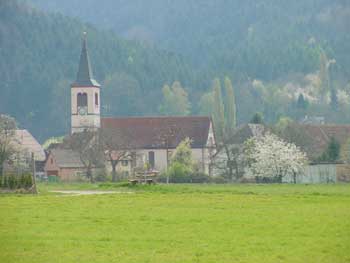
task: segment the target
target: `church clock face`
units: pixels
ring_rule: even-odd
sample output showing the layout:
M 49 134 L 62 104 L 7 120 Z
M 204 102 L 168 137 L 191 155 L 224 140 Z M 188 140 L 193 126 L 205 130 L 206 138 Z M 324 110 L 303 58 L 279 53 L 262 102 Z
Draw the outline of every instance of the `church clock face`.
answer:
M 79 107 L 78 110 L 78 114 L 81 115 L 87 115 L 87 108 L 85 107 Z
M 88 126 L 89 122 L 88 120 L 83 118 L 83 120 L 82 118 L 79 122 L 81 126 Z

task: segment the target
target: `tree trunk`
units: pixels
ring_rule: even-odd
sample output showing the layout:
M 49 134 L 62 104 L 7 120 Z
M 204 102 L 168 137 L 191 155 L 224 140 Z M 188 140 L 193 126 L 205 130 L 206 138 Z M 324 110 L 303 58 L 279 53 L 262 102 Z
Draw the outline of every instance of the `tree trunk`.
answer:
M 297 173 L 293 172 L 293 180 L 294 184 L 298 183 L 296 181 L 296 174 Z
M 237 182 L 240 177 L 238 163 L 239 162 L 235 161 L 235 168 L 236 178 L 235 178 L 236 180 Z
M 230 150 L 226 145 L 225 147 L 225 151 L 227 158 L 227 162 L 226 164 L 228 168 L 228 177 L 231 183 L 232 181 L 233 183 L 233 161 L 231 159 Z
M 4 165 L 1 161 L 0 164 L 0 177 L 2 187 L 4 184 L 4 170 L 3 169 Z
M 34 194 L 38 194 L 36 183 L 36 172 L 35 161 L 34 154 L 33 152 L 31 157 L 32 159 L 32 186 L 33 192 Z
M 89 165 L 87 169 L 87 176 L 90 180 L 90 183 L 94 183 L 92 172 L 91 166 Z
M 167 169 L 166 184 L 169 184 L 169 171 L 168 173 L 169 167 L 169 155 L 168 142 L 167 144 L 166 155 Z
M 232 184 L 233 181 L 233 169 L 231 161 L 229 161 L 229 179 Z
M 112 182 L 116 182 L 117 180 L 117 176 L 116 169 L 117 163 L 116 161 L 112 161 L 111 163 L 112 167 Z
M 278 183 L 280 183 L 281 185 L 282 181 L 282 175 L 280 173 L 278 176 Z

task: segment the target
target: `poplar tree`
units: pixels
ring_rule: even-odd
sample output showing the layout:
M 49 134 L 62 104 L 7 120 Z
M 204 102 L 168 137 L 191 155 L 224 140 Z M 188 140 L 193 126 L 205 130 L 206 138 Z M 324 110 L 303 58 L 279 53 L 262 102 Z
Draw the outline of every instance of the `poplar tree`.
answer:
M 225 125 L 224 106 L 221 91 L 221 85 L 220 81 L 217 77 L 213 82 L 214 103 L 214 110 L 213 115 L 214 125 L 216 132 L 217 137 L 220 143 L 224 138 Z
M 329 78 L 328 65 L 329 62 L 327 56 L 323 50 L 320 55 L 320 68 L 319 72 L 320 84 L 320 95 L 322 103 L 324 103 L 326 100 L 326 96 L 330 88 Z
M 226 125 L 226 136 L 231 137 L 233 134 L 234 130 L 236 126 L 236 108 L 234 91 L 231 80 L 227 77 L 225 77 L 224 83 L 225 87 L 226 99 L 225 111 L 226 115 L 225 117 Z

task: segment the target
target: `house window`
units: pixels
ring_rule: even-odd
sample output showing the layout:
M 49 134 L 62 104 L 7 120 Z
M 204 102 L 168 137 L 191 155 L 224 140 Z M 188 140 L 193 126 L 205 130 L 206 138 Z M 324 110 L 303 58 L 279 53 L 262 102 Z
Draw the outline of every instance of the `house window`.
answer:
M 51 164 L 53 164 L 53 159 L 51 158 L 50 162 L 51 160 Z
M 98 106 L 99 104 L 99 98 L 98 93 L 95 93 L 95 106 Z
M 122 162 L 122 166 L 125 166 L 123 167 L 128 166 L 128 160 L 123 160 Z
M 88 104 L 87 95 L 86 93 L 78 93 L 77 98 L 77 104 L 78 108 L 81 107 L 87 107 Z
M 155 153 L 152 151 L 151 150 L 148 154 L 148 161 L 151 169 L 152 167 L 152 170 L 155 166 Z

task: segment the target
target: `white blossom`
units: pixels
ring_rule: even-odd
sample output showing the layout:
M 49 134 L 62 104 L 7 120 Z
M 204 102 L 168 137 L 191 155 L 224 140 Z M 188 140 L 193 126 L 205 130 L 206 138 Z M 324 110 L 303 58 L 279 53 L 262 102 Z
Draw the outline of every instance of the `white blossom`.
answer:
M 303 167 L 307 161 L 306 154 L 299 149 L 295 144 L 289 143 L 272 134 L 267 134 L 264 136 L 259 138 L 255 137 L 249 140 L 246 144 L 247 148 L 246 153 L 246 157 L 249 164 L 248 173 L 254 176 L 261 177 L 275 177 L 281 179 L 286 176 L 293 176 L 302 172 Z

